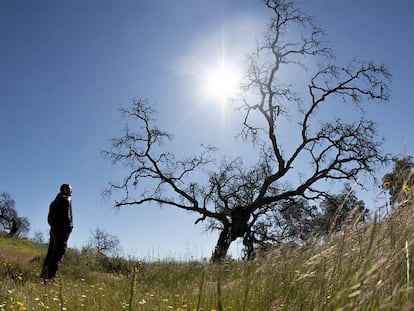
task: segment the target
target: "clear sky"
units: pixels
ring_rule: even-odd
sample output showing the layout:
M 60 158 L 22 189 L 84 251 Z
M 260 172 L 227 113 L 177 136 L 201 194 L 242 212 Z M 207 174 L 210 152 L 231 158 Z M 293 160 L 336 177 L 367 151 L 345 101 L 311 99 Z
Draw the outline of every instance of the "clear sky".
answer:
M 233 153 L 234 121 L 229 113 L 224 113 L 217 96 L 212 96 L 213 90 L 204 88 L 209 74 L 223 61 L 235 72 L 242 67 L 245 55 L 253 49 L 255 37 L 259 40 L 270 15 L 261 0 L 70 0 L 0 0 L 0 192 L 7 191 L 15 201 L 19 215 L 28 218 L 31 224 L 30 237 L 36 231 L 48 232 L 47 218 L 48 206 L 63 182 L 73 184 L 74 230 L 69 241 L 69 246 L 80 247 L 88 242 L 92 230 L 98 227 L 119 237 L 125 255 L 149 259 L 171 257 L 179 259 L 209 257 L 216 241 L 217 232 L 206 234 L 202 225 L 193 225 L 197 216 L 169 207 L 129 207 L 116 212 L 111 201 L 102 200 L 102 192 L 109 182 L 122 176 L 121 170 L 102 158 L 101 151 L 110 147 L 109 139 L 119 134 L 125 124 L 118 111 L 119 107 L 128 106 L 132 98 L 143 97 L 157 104 L 159 125 L 175 135 L 175 153 L 186 154 L 197 149 L 201 143 L 212 143 Z M 393 75 L 391 101 L 387 105 L 370 107 L 370 117 L 377 121 L 380 132 L 385 138 L 384 151 L 400 155 L 405 146 L 407 154 L 414 154 L 411 132 L 411 119 L 414 114 L 412 97 L 414 64 L 413 56 L 414 38 L 413 1 L 407 0 L 301 0 L 303 10 L 315 17 L 319 25 L 324 28 L 340 63 L 345 63 L 356 57 L 385 64 Z M 370 195 L 374 199 L 378 194 L 373 185 Z M 237 244 L 232 251 L 237 254 Z

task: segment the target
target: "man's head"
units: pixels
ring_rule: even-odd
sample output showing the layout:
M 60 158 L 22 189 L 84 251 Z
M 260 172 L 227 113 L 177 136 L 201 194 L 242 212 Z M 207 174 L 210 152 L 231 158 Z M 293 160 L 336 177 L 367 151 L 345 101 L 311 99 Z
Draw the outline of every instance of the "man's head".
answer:
M 67 184 L 62 184 L 60 188 L 60 192 L 64 195 L 71 196 L 72 194 L 72 189 L 71 185 Z

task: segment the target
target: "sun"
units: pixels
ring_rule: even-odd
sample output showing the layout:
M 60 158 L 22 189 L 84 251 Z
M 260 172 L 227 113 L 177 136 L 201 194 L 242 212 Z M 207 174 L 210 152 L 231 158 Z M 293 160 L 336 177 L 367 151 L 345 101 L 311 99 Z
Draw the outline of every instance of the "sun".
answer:
M 222 104 L 226 104 L 230 98 L 234 97 L 239 93 L 240 89 L 240 80 L 241 80 L 239 72 L 237 69 L 225 63 L 221 63 L 214 67 L 206 71 L 204 90 L 207 96 L 215 100 L 217 100 Z

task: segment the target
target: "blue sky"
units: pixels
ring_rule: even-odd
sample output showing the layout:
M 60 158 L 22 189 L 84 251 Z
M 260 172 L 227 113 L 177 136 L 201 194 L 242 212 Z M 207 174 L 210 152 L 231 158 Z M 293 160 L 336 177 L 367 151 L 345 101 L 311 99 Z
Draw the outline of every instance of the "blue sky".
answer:
M 69 246 L 80 247 L 88 242 L 92 230 L 99 227 L 119 237 L 125 254 L 142 258 L 192 258 L 210 257 L 218 233 L 205 233 L 202 225 L 193 225 L 197 216 L 169 207 L 129 207 L 116 212 L 112 207 L 112 202 L 104 202 L 101 194 L 109 182 L 122 176 L 122 171 L 101 157 L 101 151 L 109 148 L 109 139 L 117 135 L 125 124 L 118 111 L 119 106 L 128 106 L 132 98 L 143 97 L 157 104 L 159 125 L 174 134 L 177 154 L 188 154 L 197 149 L 201 143 L 212 143 L 229 152 L 236 152 L 232 140 L 236 123 L 223 109 L 216 98 L 209 97 L 202 87 L 206 71 L 216 66 L 223 59 L 233 67 L 242 68 L 244 56 L 254 48 L 254 39 L 260 38 L 270 14 L 259 0 L 177 0 L 173 1 L 131 0 L 0 0 L 0 191 L 7 191 L 16 202 L 16 207 L 20 215 L 29 218 L 32 232 L 41 231 L 47 236 L 48 227 L 46 219 L 49 204 L 56 194 L 61 183 L 68 182 L 73 185 L 74 230 L 69 241 Z M 376 121 L 385 140 L 384 151 L 400 155 L 405 147 L 408 154 L 414 155 L 410 127 L 413 114 L 412 95 L 414 64 L 412 54 L 414 43 L 412 14 L 414 2 L 407 0 L 352 0 L 348 1 L 326 0 L 302 0 L 302 9 L 315 17 L 319 25 L 324 28 L 340 63 L 346 63 L 354 57 L 386 64 L 393 76 L 391 101 L 387 105 L 369 107 L 369 116 Z M 374 199 L 379 195 L 375 186 L 366 185 L 373 191 L 367 195 Z M 232 251 L 237 254 L 237 244 Z

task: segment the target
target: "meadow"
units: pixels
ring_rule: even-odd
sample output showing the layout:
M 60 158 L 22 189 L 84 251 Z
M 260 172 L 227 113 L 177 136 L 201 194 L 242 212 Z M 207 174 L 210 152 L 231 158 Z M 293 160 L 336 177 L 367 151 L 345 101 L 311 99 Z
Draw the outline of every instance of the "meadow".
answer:
M 319 240 L 304 246 L 289 244 L 280 245 L 248 262 L 230 260 L 220 265 L 214 265 L 208 262 L 163 260 L 149 262 L 122 258 L 106 257 L 87 250 L 68 249 L 58 273 L 59 277 L 52 282 L 43 282 L 39 277 L 42 261 L 48 245 L 38 244 L 26 239 L 15 239 L 0 236 L 0 310 L 77 310 L 202 311 L 264 311 L 287 310 L 414 310 L 412 271 L 414 227 L 413 223 L 414 207 L 410 199 L 382 219 L 375 219 L 363 224 L 349 224 L 341 231 L 323 242 Z

